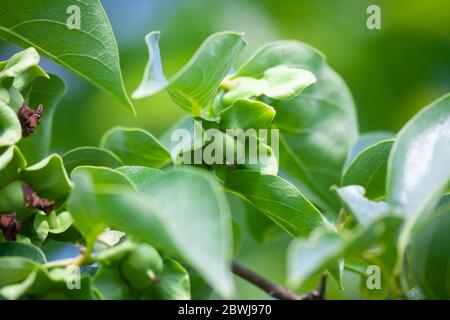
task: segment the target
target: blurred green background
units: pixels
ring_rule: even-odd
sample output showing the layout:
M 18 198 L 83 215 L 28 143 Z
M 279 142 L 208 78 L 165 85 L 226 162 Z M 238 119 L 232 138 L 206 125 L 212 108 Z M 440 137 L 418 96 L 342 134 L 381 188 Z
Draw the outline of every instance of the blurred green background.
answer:
M 147 58 L 147 51 L 143 38 L 148 31 L 158 30 L 162 31 L 160 44 L 166 76 L 174 74 L 191 56 L 203 40 L 211 33 L 224 30 L 244 31 L 249 44 L 242 57 L 241 61 L 266 42 L 281 39 L 296 39 L 310 44 L 324 53 L 329 63 L 347 82 L 352 92 L 356 103 L 361 132 L 376 130 L 398 131 L 405 122 L 421 108 L 450 90 L 450 6 L 448 0 L 398 0 L 392 1 L 356 0 L 299 0 L 291 1 L 269 0 L 132 0 L 102 0 L 119 44 L 124 80 L 129 94 L 139 85 Z M 67 82 L 69 89 L 68 94 L 57 110 L 54 121 L 53 150 L 62 153 L 80 145 L 97 145 L 102 134 L 110 128 L 116 125 L 142 127 L 157 135 L 184 114 L 164 93 L 134 102 L 139 116 L 134 116 L 112 99 L 62 68 L 43 58 L 41 65 L 48 71 L 58 74 Z M 280 282 L 284 281 L 284 254 L 286 239 L 260 246 L 248 245 L 241 254 L 242 261 L 264 274 Z M 367 8 L 372 3 L 381 7 L 381 30 L 369 30 L 366 26 Z M 265 297 L 260 291 L 238 281 L 240 297 L 249 298 Z M 4 60 L 19 49 L 2 41 L 0 45 L 0 60 Z M 351 284 L 344 296 L 332 289 L 334 297 L 357 297 L 356 291 Z M 349 285 L 357 279 L 347 274 Z

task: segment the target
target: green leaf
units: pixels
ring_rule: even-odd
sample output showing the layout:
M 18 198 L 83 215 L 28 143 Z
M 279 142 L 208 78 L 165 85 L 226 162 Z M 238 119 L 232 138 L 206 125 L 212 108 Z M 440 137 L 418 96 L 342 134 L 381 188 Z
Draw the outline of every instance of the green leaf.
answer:
M 160 176 L 164 174 L 164 172 L 158 169 L 151 168 L 139 166 L 123 166 L 114 170 L 123 174 L 136 186 L 138 190 L 142 190 L 152 179 Z
M 80 147 L 69 151 L 62 156 L 63 161 L 67 172 L 71 173 L 76 167 L 89 165 L 94 166 L 108 167 L 113 169 L 123 165 L 122 161 L 114 154 L 108 150 L 95 147 Z
M 0 101 L 6 104 L 12 108 L 15 112 L 19 112 L 18 111 L 23 104 L 24 102 L 24 98 L 19 90 L 12 86 L 11 85 L 8 89 L 1 87 L 0 88 Z
M 244 131 L 250 129 L 268 129 L 275 115 L 275 110 L 270 106 L 262 102 L 243 99 L 237 99 L 230 107 L 225 109 L 220 112 L 220 128 L 224 130 L 229 129 L 243 129 Z
M 0 147 L 4 146 L 8 146 L 16 144 L 22 137 L 22 130 L 21 125 L 17 116 L 13 109 L 12 109 L 7 105 L 0 101 Z
M 138 239 L 177 255 L 185 260 L 194 268 L 223 296 L 230 296 L 233 290 L 232 276 L 229 267 L 232 251 L 230 218 L 226 201 L 224 195 L 220 190 L 220 186 L 207 174 L 197 170 L 189 169 L 172 170 L 157 178 L 152 177 L 151 181 L 142 192 L 132 192 L 118 186 L 95 186 L 88 172 L 76 169 L 73 175 L 75 187 L 70 205 L 75 224 L 90 218 L 90 237 L 95 236 L 107 225 L 124 231 Z M 202 201 L 196 201 L 198 195 L 202 195 Z
M 243 77 L 261 78 L 268 69 L 282 65 L 308 70 L 314 74 L 317 81 L 308 87 L 300 94 L 291 100 L 287 101 L 272 99 L 263 100 L 276 110 L 275 124 L 280 130 L 280 168 L 299 188 L 307 197 L 324 209 L 338 211 L 339 204 L 329 187 L 340 182 L 340 174 L 349 149 L 358 134 L 354 103 L 350 93 L 345 83 L 326 63 L 322 54 L 305 44 L 295 41 L 279 41 L 263 46 L 245 63 L 237 71 L 232 78 Z
M 164 269 L 159 277 L 160 283 L 157 288 L 158 296 L 159 299 L 172 300 L 188 300 L 191 298 L 190 289 L 190 282 L 189 275 L 185 268 L 179 263 L 172 259 L 164 260 Z
M 162 167 L 170 163 L 171 159 L 169 152 L 163 147 L 153 135 L 142 129 L 134 128 L 127 128 L 117 127 L 107 132 L 101 140 L 100 147 L 111 151 L 120 158 L 125 165 L 131 166 Z
M 234 220 L 232 220 L 233 248 L 233 257 L 236 257 L 238 254 L 241 248 L 243 240 L 243 236 L 242 231 L 238 222 Z
M 26 292 L 34 283 L 36 279 L 37 274 L 37 270 L 33 270 L 22 282 L 11 284 L 0 289 L 0 296 L 2 296 L 6 298 L 6 299 L 13 300 L 17 299 L 26 293 Z
M 23 182 L 19 180 L 15 180 L 0 189 L 0 212 L 15 212 L 19 220 L 26 218 L 29 213 L 31 209 L 25 207 L 25 201 L 22 188 Z
M 95 215 L 96 211 L 101 209 L 96 204 L 96 198 L 92 195 L 87 196 L 81 201 L 76 202 L 76 210 L 71 212 L 76 227 L 84 237 L 88 243 L 93 243 L 98 235 L 103 232 L 107 225 L 102 219 Z M 72 178 L 75 180 L 77 176 L 84 175 L 88 175 L 92 186 L 99 187 L 107 185 L 111 185 L 121 187 L 125 190 L 134 190 L 134 185 L 124 174 L 105 167 L 97 167 L 81 166 L 72 171 Z M 77 193 L 75 189 L 73 193 Z M 95 209 L 90 207 L 95 206 Z
M 421 289 L 429 299 L 450 299 L 450 275 L 449 271 L 450 243 L 450 237 L 448 231 L 450 227 L 450 201 L 445 204 L 441 205 L 435 213 L 416 227 L 412 235 L 411 245 L 408 249 L 408 269 Z
M 189 136 L 194 137 L 194 119 L 189 115 L 185 115 L 169 128 L 165 130 L 163 134 L 159 137 L 159 140 L 164 147 L 168 150 L 173 150 L 174 148 L 178 143 L 179 142 L 174 139 L 175 141 L 172 140 L 172 135 L 174 131 L 178 129 L 182 129 L 187 130 L 191 135 Z
M 274 223 L 271 219 L 264 215 L 261 215 L 261 212 L 252 205 L 246 203 L 245 212 L 246 224 L 250 233 L 254 240 L 262 244 L 268 241 L 278 237 L 282 234 L 284 234 L 284 230 L 279 227 L 279 225 Z
M 257 171 L 243 170 L 230 170 L 224 179 L 226 189 L 238 195 L 253 205 L 266 215 L 290 234 L 295 237 L 306 237 L 314 230 L 325 227 L 325 222 L 324 218 L 321 214 L 303 195 L 296 187 L 287 181 L 277 176 L 271 175 L 264 175 Z
M 137 248 L 138 244 L 128 240 L 126 240 L 116 245 L 101 251 L 97 256 L 97 260 L 103 265 L 110 265 L 115 262 L 123 260 L 129 253 Z
M 386 140 L 377 143 L 361 151 L 351 162 L 346 169 L 343 174 L 341 185 L 343 186 L 352 185 L 360 185 L 366 190 L 365 194 L 368 199 L 376 199 L 383 198 L 386 194 L 385 189 L 387 164 L 390 151 L 394 141 L 392 140 Z
M 372 132 L 362 133 L 354 143 L 349 151 L 344 167 L 345 169 L 355 157 L 365 149 L 380 142 L 384 140 L 390 140 L 394 139 L 395 135 L 393 132 L 383 131 L 374 131 Z
M 343 202 L 344 208 L 356 218 L 358 222 L 362 225 L 368 225 L 380 216 L 385 214 L 389 212 L 389 207 L 386 203 L 382 201 L 376 202 L 368 200 L 364 195 L 365 191 L 363 187 L 356 185 L 352 185 L 340 188 L 336 188 L 337 193 Z
M 134 110 L 124 88 L 120 69 L 118 48 L 107 17 L 102 6 L 98 0 L 76 3 L 79 9 L 80 17 L 80 29 L 69 28 L 68 24 L 74 16 L 74 12 L 67 11 L 74 3 L 69 0 L 19 0 L 12 2 L 5 0 L 1 0 L 0 5 L 2 9 L 0 13 L 0 36 L 23 47 L 35 47 L 37 51 L 74 72 L 101 89 L 106 93 L 114 97 L 129 109 Z
M 403 265 L 403 257 L 409 242 L 411 230 L 418 219 L 428 214 L 434 207 L 448 186 L 450 179 L 450 168 L 448 164 L 450 159 L 450 94 L 447 94 L 427 106 L 411 119 L 400 131 L 391 151 L 388 162 L 386 182 L 387 200 L 393 211 L 406 217 L 406 222 L 401 235 L 398 246 L 400 252 L 397 267 L 399 273 Z
M 72 225 L 73 221 L 72 217 L 68 211 L 64 211 L 58 214 L 54 211 L 48 215 L 42 212 L 37 213 L 34 220 L 34 230 L 42 230 L 46 231 L 50 233 L 57 234 L 64 232 Z
M 450 168 L 449 164 L 450 158 L 450 93 L 428 105 L 404 126 L 398 135 L 398 139 L 394 144 L 389 159 L 387 173 L 387 198 L 389 203 L 395 211 L 406 216 L 412 220 L 432 209 L 449 183 L 450 177 Z
M 230 70 L 231 65 L 239 54 L 246 44 L 240 33 L 234 32 L 223 32 L 214 34 L 207 38 L 191 59 L 173 78 L 168 81 L 165 77 L 162 68 L 159 48 L 158 44 L 160 32 L 151 32 L 145 38 L 149 53 L 149 60 L 147 64 L 143 79 L 140 85 L 133 94 L 133 98 L 137 99 L 149 96 L 163 90 L 167 90 L 173 100 L 182 108 L 186 111 L 196 116 L 201 115 L 202 110 L 211 103 L 221 82 Z
M 327 232 L 311 238 L 307 241 L 299 240 L 292 243 L 289 249 L 288 256 L 288 277 L 290 286 L 295 287 L 300 285 L 311 276 L 325 268 L 326 265 L 332 260 L 330 257 L 334 258 L 341 248 L 342 246 L 342 239 L 337 233 L 331 232 Z M 300 263 L 301 260 L 304 263 Z
M 6 242 L 0 244 L 0 257 L 23 257 L 31 260 L 39 264 L 43 264 L 47 262 L 46 258 L 43 252 L 39 248 L 34 245 L 16 242 Z
M 119 270 L 116 266 L 101 266 L 94 277 L 92 281 L 95 293 L 103 300 L 121 300 L 129 298 L 130 294 L 130 289 L 122 277 Z
M 223 95 L 222 102 L 226 106 L 231 104 L 239 98 L 247 98 L 258 97 L 262 95 L 275 99 L 282 100 L 288 100 L 293 98 L 302 92 L 307 87 L 316 82 L 315 75 L 308 70 L 282 65 L 267 69 L 264 73 L 264 76 L 260 79 L 245 77 L 231 77 L 224 82 L 225 89 L 229 90 Z
M 13 78 L 13 85 L 17 90 L 22 90 L 33 80 L 38 76 L 43 76 L 48 78 L 48 76 L 38 65 L 40 58 L 38 52 L 33 48 L 28 48 L 28 49 L 21 51 L 11 57 L 0 72 L 0 84 L 4 79 Z
M 26 291 L 26 296 L 31 299 L 52 300 L 72 299 L 73 300 L 88 300 L 92 299 L 91 282 L 91 277 L 81 273 L 80 284 L 80 289 L 69 289 L 68 284 L 72 284 L 76 278 L 77 274 L 75 273 L 73 268 L 55 268 L 47 271 L 45 268 L 38 268 L 35 280 L 32 286 L 29 287 Z
M 84 166 L 79 166 L 72 172 L 72 176 L 76 176 L 78 171 L 84 172 L 88 172 L 91 178 L 92 178 L 92 182 L 96 185 L 118 185 L 126 187 L 133 190 L 135 187 L 132 181 L 124 174 L 115 170 L 106 167 Z
M 17 257 L 0 257 L 0 288 L 5 286 L 11 284 L 24 280 L 32 271 L 36 269 L 37 265 L 34 261 L 23 257 L 15 256 Z
M 69 179 L 65 170 L 61 157 L 55 154 L 53 154 L 33 165 L 25 168 L 20 171 L 20 175 L 21 179 L 31 185 L 34 190 L 38 193 L 40 197 L 55 201 L 56 205 L 59 206 L 65 202 L 72 189 L 72 183 Z
M 51 137 L 53 122 L 53 116 L 57 106 L 62 98 L 66 94 L 67 89 L 63 81 L 58 77 L 51 74 L 50 79 L 42 78 L 38 78 L 33 81 L 31 91 L 28 100 L 29 105 L 35 108 L 41 104 L 44 108 L 44 112 L 40 119 L 40 125 L 34 129 L 34 133 L 30 136 L 20 141 L 19 145 L 27 160 L 32 163 L 37 162 L 50 154 Z
M 288 281 L 291 287 L 298 287 L 310 277 L 323 270 L 331 263 L 341 258 L 350 257 L 360 257 L 363 253 L 374 245 L 378 245 L 385 250 L 378 255 L 390 254 L 393 249 L 395 252 L 395 240 L 403 220 L 398 216 L 385 215 L 375 220 L 369 225 L 350 233 L 340 235 L 334 232 L 327 231 L 315 233 L 311 238 L 294 240 L 291 244 L 288 251 Z M 388 269 L 394 267 L 391 265 L 387 265 Z
M 19 174 L 18 171 L 26 166 L 26 161 L 20 150 L 15 146 L 11 146 L 6 149 L 0 155 L 0 189 L 4 186 L 17 179 Z

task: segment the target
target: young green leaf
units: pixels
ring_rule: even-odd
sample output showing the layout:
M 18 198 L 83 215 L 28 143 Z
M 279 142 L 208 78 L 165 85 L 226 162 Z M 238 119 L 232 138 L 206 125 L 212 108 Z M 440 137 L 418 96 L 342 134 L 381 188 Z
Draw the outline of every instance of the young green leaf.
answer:
M 387 140 L 393 140 L 395 136 L 395 133 L 386 131 L 374 131 L 360 134 L 357 140 L 353 144 L 350 149 L 345 163 L 344 168 L 347 168 L 351 161 L 359 154 L 365 149 L 382 141 Z
M 268 69 L 282 65 L 308 70 L 313 73 L 317 81 L 305 89 L 296 97 L 288 101 L 283 101 L 275 99 L 268 99 L 264 101 L 275 108 L 277 114 L 274 121 L 280 130 L 280 169 L 288 175 L 308 198 L 325 209 L 331 209 L 338 210 L 339 205 L 337 200 L 329 189 L 333 185 L 339 183 L 341 170 L 350 147 L 357 136 L 357 127 L 355 109 L 352 97 L 345 83 L 326 63 L 322 54 L 305 44 L 295 41 L 278 41 L 266 45 L 261 48 L 245 63 L 239 68 L 232 78 L 244 77 L 261 78 Z
M 170 163 L 171 159 L 170 154 L 159 142 L 153 135 L 142 129 L 117 127 L 105 133 L 101 140 L 100 147 L 109 150 L 119 157 L 125 165 L 132 166 L 140 166 L 160 168 Z
M 283 65 L 281 65 L 267 69 L 261 79 L 257 79 L 248 77 L 233 77 L 225 80 L 222 86 L 228 89 L 222 98 L 222 103 L 226 106 L 228 106 L 238 99 L 243 98 L 247 98 L 258 97 L 262 95 L 275 99 L 284 100 L 288 100 L 293 98 L 299 94 L 307 87 L 316 82 L 314 74 L 307 70 Z
M 72 184 L 63 165 L 63 161 L 59 155 L 53 154 L 33 165 L 20 170 L 20 175 L 21 179 L 32 186 L 34 190 L 38 193 L 40 197 L 48 199 L 56 202 L 57 207 L 64 203 L 72 190 Z
M 40 59 L 39 55 L 34 48 L 29 48 L 19 52 L 11 57 L 2 68 L 0 72 L 0 81 L 1 81 L 7 78 L 14 78 L 27 69 L 34 65 L 38 64 Z
M 34 131 L 32 135 L 20 141 L 19 145 L 27 160 L 31 163 L 35 163 L 49 155 L 51 142 L 51 135 L 53 123 L 53 116 L 57 106 L 67 90 L 66 86 L 62 80 L 55 75 L 50 75 L 50 79 L 42 78 L 38 78 L 33 81 L 31 91 L 28 100 L 28 104 L 34 108 L 36 108 L 41 104 L 45 110 L 40 119 L 40 124 Z
M 197 116 L 201 115 L 202 109 L 206 107 L 213 99 L 221 82 L 230 70 L 231 65 L 239 54 L 246 44 L 240 33 L 234 32 L 224 32 L 211 35 L 200 47 L 189 62 L 169 81 L 165 77 L 162 68 L 159 48 L 158 44 L 160 32 L 151 32 L 146 36 L 145 40 L 147 44 L 149 53 L 149 60 L 147 64 L 143 79 L 140 85 L 133 94 L 133 98 L 137 99 L 152 95 L 165 89 L 176 103 L 187 112 Z
M 94 147 L 80 147 L 69 151 L 65 153 L 62 157 L 65 167 L 68 173 L 71 173 L 76 167 L 89 165 L 94 166 L 108 167 L 113 169 L 123 165 L 122 161 L 114 154 L 110 151 L 105 149 Z
M 386 171 L 388 158 L 392 146 L 394 142 L 393 140 L 386 140 L 377 143 L 363 150 L 355 157 L 344 171 L 341 184 L 342 186 L 357 185 L 364 187 L 365 191 L 365 196 L 370 199 L 377 199 L 385 197 Z
M 27 163 L 23 155 L 19 149 L 15 146 L 11 146 L 6 149 L 0 155 L 0 188 L 4 186 L 17 179 L 19 175 L 19 170 L 25 167 Z M 2 152 L 3 148 L 0 148 L 0 152 Z
M 0 84 L 4 79 L 13 78 L 13 82 L 12 84 L 17 90 L 21 91 L 37 77 L 42 76 L 49 78 L 49 77 L 38 65 L 40 59 L 39 55 L 34 48 L 29 48 L 16 54 L 10 58 L 0 72 Z
M 140 240 L 180 256 L 194 268 L 223 296 L 230 296 L 233 290 L 233 284 L 229 264 L 232 254 L 230 217 L 225 197 L 220 190 L 220 186 L 208 175 L 199 170 L 187 169 L 171 170 L 160 177 L 152 178 L 143 191 L 139 192 L 133 192 L 115 185 L 105 186 L 97 186 L 93 184 L 89 173 L 82 170 L 75 170 L 73 176 L 75 183 L 75 188 L 70 205 L 75 224 L 82 225 L 85 233 L 89 232 L 88 238 L 94 238 L 107 225 L 124 231 Z M 201 201 L 197 201 L 199 195 L 203 195 Z
M 0 101 L 0 147 L 4 146 L 8 146 L 16 144 L 22 137 L 22 130 L 21 125 L 17 116 L 13 109 L 4 103 Z
M 101 89 L 106 93 L 114 97 L 129 109 L 134 110 L 132 104 L 126 94 L 123 83 L 120 69 L 118 48 L 107 17 L 99 0 L 74 3 L 68 0 L 20 0 L 12 2 L 7 0 L 0 0 L 0 36 L 7 40 L 14 42 L 23 47 L 34 46 L 37 51 L 74 72 Z
M 354 216 L 361 225 L 368 225 L 374 220 L 378 218 L 379 216 L 384 215 L 389 212 L 389 207 L 386 203 L 382 201 L 376 202 L 368 200 L 364 195 L 365 191 L 363 187 L 356 185 L 352 185 L 340 188 L 336 188 L 336 191 L 343 203 L 344 207 L 350 213 Z
M 72 217 L 68 211 L 64 211 L 58 214 L 54 211 L 48 215 L 42 212 L 38 212 L 35 217 L 34 222 L 34 229 L 38 231 L 41 230 L 48 232 L 46 233 L 58 234 L 64 232 L 72 225 L 73 221 Z
M 260 172 L 248 170 L 230 170 L 224 178 L 224 183 L 227 190 L 234 193 L 248 201 L 294 237 L 306 237 L 314 230 L 325 227 L 325 219 L 321 214 L 303 195 L 297 188 L 287 181 L 277 176 L 261 174 Z
M 47 262 L 46 258 L 44 254 L 41 249 L 31 244 L 28 244 L 16 242 L 6 242 L 0 244 L 0 257 L 23 257 L 31 260 L 39 264 L 43 264 Z
M 275 116 L 275 110 L 270 106 L 262 102 L 245 99 L 238 99 L 229 107 L 221 111 L 219 115 L 220 119 L 220 128 L 224 130 L 229 129 L 240 129 L 244 130 L 252 129 L 256 130 L 261 129 L 268 129 L 271 124 L 273 119 Z

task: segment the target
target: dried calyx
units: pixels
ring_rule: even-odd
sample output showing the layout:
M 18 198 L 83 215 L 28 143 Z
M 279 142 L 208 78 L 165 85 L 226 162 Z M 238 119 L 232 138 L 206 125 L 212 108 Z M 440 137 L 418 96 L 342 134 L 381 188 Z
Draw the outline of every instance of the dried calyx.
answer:
M 43 211 L 48 214 L 53 210 L 54 205 L 54 201 L 51 201 L 47 199 L 41 198 L 39 196 L 32 188 L 30 185 L 25 184 L 23 185 L 22 186 L 22 191 L 25 199 L 26 205 L 40 210 Z
M 17 234 L 20 230 L 20 223 L 16 218 L 16 214 L 14 213 L 6 213 L 0 215 L 0 229 L 2 230 L 5 240 L 10 241 L 16 241 Z
M 44 110 L 43 106 L 41 105 L 38 106 L 37 110 L 30 108 L 25 102 L 21 107 L 18 112 L 18 116 L 22 127 L 22 134 L 23 138 L 30 136 L 33 132 L 34 128 L 36 128 L 39 124 L 40 118 Z

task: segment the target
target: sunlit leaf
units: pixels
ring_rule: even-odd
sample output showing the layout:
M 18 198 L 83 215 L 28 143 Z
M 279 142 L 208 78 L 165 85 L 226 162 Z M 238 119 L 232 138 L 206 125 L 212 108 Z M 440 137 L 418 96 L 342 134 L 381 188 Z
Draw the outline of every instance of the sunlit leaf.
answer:
M 0 5 L 2 9 L 0 13 L 0 37 L 13 42 L 23 47 L 35 47 L 37 51 L 74 72 L 87 80 L 115 98 L 128 108 L 133 110 L 133 106 L 127 96 L 124 88 L 120 69 L 118 48 L 108 20 L 100 1 L 96 0 L 85 2 L 75 2 L 68 0 L 18 0 L 13 2 L 6 0 L 1 0 Z M 77 13 L 76 7 L 78 9 L 80 28 L 69 28 L 72 24 L 70 17 Z
M 377 143 L 365 149 L 354 158 L 343 173 L 342 181 L 341 185 L 345 186 L 352 185 L 359 185 L 365 188 L 365 196 L 370 199 L 376 199 L 383 198 L 386 194 L 385 190 L 387 162 L 391 148 L 394 142 L 393 140 L 386 140 Z
M 263 77 L 258 79 L 247 77 L 232 77 L 224 82 L 228 90 L 223 96 L 222 101 L 225 106 L 229 105 L 238 99 L 243 98 L 248 98 L 257 97 L 264 95 L 274 99 L 285 100 L 292 99 L 307 87 L 316 81 L 314 74 L 307 70 L 284 65 L 280 65 L 266 70 Z
M 133 98 L 137 99 L 152 95 L 162 90 L 166 89 L 175 102 L 186 111 L 195 115 L 200 115 L 202 110 L 211 102 L 221 82 L 230 70 L 231 65 L 239 54 L 246 44 L 242 37 L 242 34 L 235 32 L 224 32 L 211 35 L 200 47 L 189 62 L 172 78 L 168 81 L 165 77 L 162 69 L 160 53 L 158 44 L 160 32 L 151 32 L 146 37 L 146 41 L 149 53 L 149 60 L 147 64 L 143 79 L 140 85 L 133 94 Z
M 376 219 L 380 216 L 385 214 L 389 212 L 389 207 L 386 202 L 381 201 L 377 202 L 371 201 L 364 196 L 365 191 L 363 187 L 356 185 L 351 185 L 341 188 L 337 188 L 336 191 L 342 201 L 344 206 L 348 212 L 352 214 L 357 220 L 360 224 L 365 225 L 369 225 L 372 221 Z

